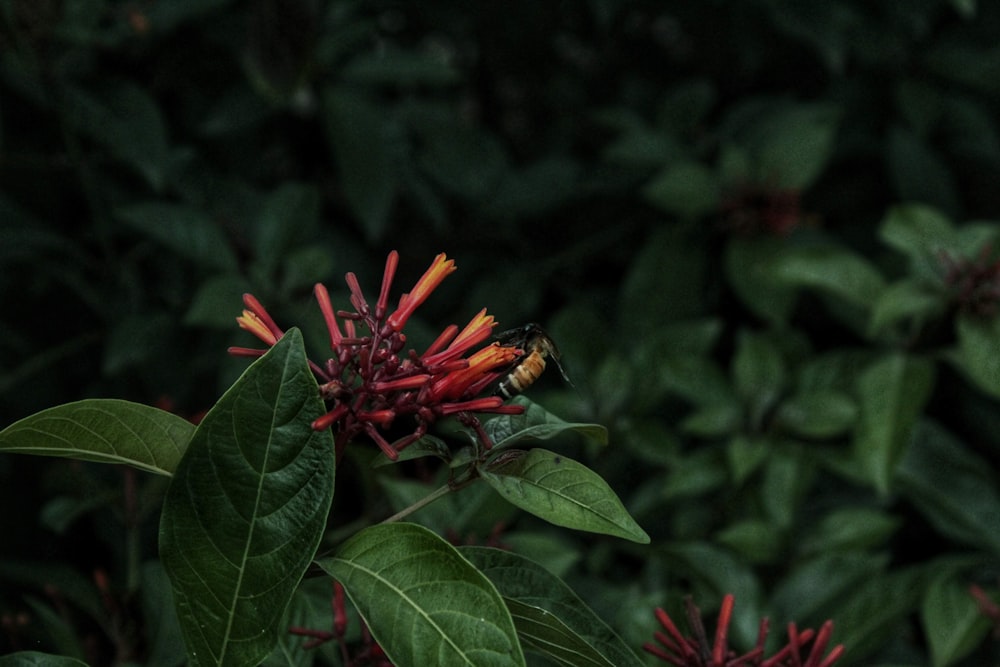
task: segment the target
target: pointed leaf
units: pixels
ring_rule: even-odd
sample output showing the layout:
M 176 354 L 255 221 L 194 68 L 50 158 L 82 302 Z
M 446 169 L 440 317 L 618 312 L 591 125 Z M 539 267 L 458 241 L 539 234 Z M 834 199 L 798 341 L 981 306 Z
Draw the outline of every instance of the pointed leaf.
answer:
M 192 206 L 153 201 L 131 205 L 115 210 L 116 216 L 149 238 L 163 244 L 180 255 L 192 260 L 205 267 L 235 271 L 238 263 L 232 247 L 221 226 L 205 212 Z
M 493 582 L 511 611 L 519 635 L 529 646 L 556 662 L 570 667 L 586 665 L 621 667 L 643 664 L 627 644 L 560 579 L 534 561 L 512 552 L 483 547 L 463 547 L 459 551 Z
M 934 367 L 928 360 L 909 358 L 901 354 L 893 354 L 874 363 L 860 375 L 857 381 L 859 420 L 854 446 L 855 457 L 869 479 L 882 494 L 887 492 L 896 464 L 904 452 L 917 419 L 929 397 L 933 385 Z
M 872 264 L 864 257 L 844 248 L 830 244 L 792 249 L 777 257 L 771 269 L 776 279 L 789 286 L 814 289 L 831 295 L 853 305 L 866 309 L 870 308 L 884 288 L 884 280 Z
M 548 440 L 568 431 L 577 432 L 589 439 L 602 445 L 607 445 L 607 428 L 597 424 L 567 422 L 552 414 L 523 396 L 518 396 L 511 403 L 526 406 L 525 412 L 518 415 L 501 415 L 486 422 L 484 427 L 494 444 L 494 450 L 525 440 Z
M 258 664 L 277 642 L 281 617 L 321 538 L 333 493 L 333 445 L 330 433 L 312 431 L 311 422 L 326 411 L 307 363 L 300 332 L 292 328 L 268 353 L 254 363 L 209 412 L 197 430 L 168 490 L 160 525 L 160 553 L 174 590 L 178 614 L 192 664 L 233 665 Z
M 195 426 L 181 417 L 150 406 L 116 399 L 87 399 L 50 408 L 25 418 L 0 431 L 0 452 L 20 453 L 63 457 L 107 463 L 127 464 L 143 470 L 169 476 L 173 473 L 195 431 Z
M 934 667 L 943 667 L 954 664 L 981 644 L 991 627 L 991 622 L 982 612 L 969 590 L 968 579 L 953 568 L 948 568 L 932 581 L 925 592 L 921 610 L 921 618 L 927 638 Z
M 628 513 L 617 496 L 598 474 L 576 461 L 542 448 L 526 452 L 514 450 L 505 452 L 480 468 L 480 473 L 484 480 L 516 506 L 559 526 L 617 536 L 644 544 L 649 542 L 650 538 Z
M 415 524 L 395 523 L 377 525 L 361 531 L 341 546 L 333 557 L 317 561 L 321 568 L 340 581 L 377 641 L 397 667 L 450 666 L 454 665 L 495 667 L 524 665 L 524 659 L 510 615 L 495 586 L 452 546 L 428 530 Z

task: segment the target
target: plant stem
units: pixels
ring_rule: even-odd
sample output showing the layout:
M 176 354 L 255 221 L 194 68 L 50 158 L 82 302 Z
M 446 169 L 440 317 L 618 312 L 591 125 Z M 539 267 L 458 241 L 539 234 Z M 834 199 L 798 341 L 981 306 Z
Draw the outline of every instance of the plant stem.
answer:
M 384 520 L 382 523 L 389 523 L 398 521 L 413 513 L 455 489 L 451 485 L 445 484 L 418 501 Z

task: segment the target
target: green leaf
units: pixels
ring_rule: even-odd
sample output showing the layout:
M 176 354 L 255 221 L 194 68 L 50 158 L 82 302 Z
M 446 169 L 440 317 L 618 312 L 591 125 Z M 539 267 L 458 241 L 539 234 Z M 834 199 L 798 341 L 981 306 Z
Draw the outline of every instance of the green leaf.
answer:
M 149 238 L 166 246 L 175 252 L 205 267 L 234 272 L 238 264 L 233 249 L 222 228 L 216 221 L 202 210 L 188 205 L 159 202 L 145 202 L 122 207 L 115 211 L 116 216 Z
M 903 279 L 888 286 L 877 298 L 872 309 L 868 326 L 869 335 L 876 336 L 899 324 L 910 324 L 901 333 L 905 335 L 916 329 L 926 321 L 944 312 L 946 305 L 944 291 L 931 291 L 923 280 Z
M 70 657 L 50 654 L 34 651 L 23 651 L 0 656 L 0 667 L 86 667 L 87 663 L 82 660 Z
M 256 220 L 254 244 L 255 256 L 265 265 L 265 275 L 271 275 L 280 260 L 288 254 L 291 248 L 308 238 L 319 219 L 320 196 L 317 187 L 298 183 L 285 183 L 269 193 L 264 200 Z
M 779 396 L 784 391 L 786 374 L 785 363 L 780 350 L 772 338 L 765 334 L 755 333 L 744 330 L 738 333 L 732 371 L 735 390 L 741 399 L 749 408 L 751 423 L 755 428 L 760 426 L 766 415 L 770 413 Z
M 917 567 L 884 573 L 880 572 L 869 555 L 865 571 L 847 591 L 850 597 L 836 605 L 830 604 L 821 608 L 822 620 L 828 618 L 836 620 L 836 641 L 850 648 L 853 664 L 871 664 L 864 658 L 881 649 L 904 633 L 911 631 L 912 614 L 918 606 L 921 587 L 921 572 Z M 822 588 L 828 582 L 817 579 L 817 585 Z
M 934 367 L 929 360 L 911 358 L 899 353 L 893 353 L 873 363 L 857 378 L 856 389 L 860 411 L 854 446 L 854 453 L 866 476 L 881 494 L 887 493 L 896 465 L 910 441 L 911 434 L 933 387 Z
M 376 525 L 359 532 L 339 548 L 334 556 L 317 561 L 321 568 L 340 581 L 377 641 L 394 664 L 403 667 L 467 665 L 484 666 L 524 665 L 524 659 L 511 616 L 494 585 L 453 547 L 423 527 L 406 523 Z
M 775 425 L 783 431 L 798 437 L 823 439 L 837 437 L 849 432 L 856 422 L 858 413 L 858 407 L 849 395 L 835 390 L 818 390 L 794 394 L 780 404 L 775 415 Z
M 653 177 L 651 181 L 643 187 L 642 194 L 647 201 L 660 210 L 675 215 L 684 220 L 692 220 L 705 216 L 718 210 L 720 202 L 720 187 L 714 172 L 704 165 L 694 162 L 684 162 L 677 164 L 672 164 Z
M 896 206 L 890 209 L 879 227 L 879 236 L 887 244 L 909 257 L 914 267 L 937 261 L 938 253 L 954 246 L 955 230 L 950 220 L 935 208 L 927 205 L 914 203 Z
M 156 102 L 148 93 L 146 88 L 130 83 L 107 86 L 96 96 L 81 89 L 67 89 L 65 95 L 67 107 L 65 113 L 72 123 L 104 145 L 118 158 L 138 171 L 154 190 L 161 190 L 166 181 L 169 153 L 165 120 Z
M 526 645 L 559 664 L 571 667 L 590 665 L 612 667 L 638 666 L 643 664 L 629 647 L 564 582 L 535 562 L 518 554 L 485 547 L 462 547 L 459 551 L 494 584 L 510 610 L 519 636 Z
M 705 315 L 704 277 L 711 268 L 705 245 L 685 234 L 682 225 L 664 225 L 641 243 L 639 255 L 630 260 L 629 270 L 621 284 L 617 317 L 619 322 L 629 322 L 632 339 L 639 340 L 648 335 L 656 335 L 664 325 L 699 317 Z
M 730 524 L 715 534 L 714 541 L 732 550 L 751 563 L 767 563 L 773 561 L 780 553 L 783 546 L 783 538 L 779 527 L 769 520 L 750 519 Z
M 900 526 L 901 520 L 883 511 L 864 508 L 844 508 L 827 513 L 802 539 L 801 548 L 804 553 L 815 554 L 834 553 L 840 551 L 853 551 L 882 546 Z
M 775 276 L 771 268 L 788 249 L 788 241 L 783 238 L 762 237 L 749 239 L 732 238 L 724 249 L 723 262 L 728 284 L 737 296 L 752 312 L 773 325 L 782 325 L 789 319 L 797 297 L 797 290 Z
M 367 52 L 360 55 L 345 66 L 340 74 L 345 80 L 365 85 L 424 86 L 440 87 L 453 85 L 461 80 L 458 70 L 443 53 L 425 49 L 413 50 L 389 49 L 381 49 L 376 52 Z
M 575 432 L 598 444 L 606 445 L 608 434 L 606 428 L 598 424 L 566 422 L 523 396 L 517 396 L 510 403 L 525 406 L 525 412 L 518 415 L 501 415 L 491 419 L 484 424 L 484 428 L 494 444 L 494 449 L 500 449 L 522 441 L 547 440 L 568 432 Z
M 948 357 L 975 386 L 994 398 L 1000 399 L 1000 317 L 995 317 L 989 320 L 967 316 L 959 316 L 955 322 L 957 338 L 957 347 Z
M 174 667 L 183 664 L 185 650 L 183 639 L 175 608 L 170 582 L 160 560 L 153 560 L 143 564 L 140 571 L 141 582 L 139 587 L 148 651 L 145 658 L 145 667 Z
M 839 120 L 839 113 L 830 107 L 819 105 L 796 105 L 771 113 L 758 129 L 760 133 L 752 149 L 756 164 L 756 180 L 761 183 L 769 183 L 784 189 L 803 190 L 811 186 L 826 165 L 831 154 Z
M 1000 486 L 988 462 L 970 452 L 967 447 L 942 427 L 926 420 L 919 425 L 910 447 L 897 472 L 897 482 L 901 491 L 924 515 L 941 534 L 977 549 L 989 548 L 994 554 L 1000 554 Z
M 970 593 L 967 579 L 953 568 L 949 568 L 932 580 L 925 593 L 921 608 L 921 619 L 930 649 L 933 667 L 943 667 L 954 664 L 981 644 L 991 627 L 991 622 L 982 612 Z
M 237 274 L 222 274 L 209 279 L 199 285 L 184 316 L 184 324 L 231 329 L 237 315 L 236 309 L 242 301 L 242 295 L 252 290 L 249 281 Z
M 803 623 L 810 622 L 822 623 L 834 609 L 850 599 L 867 581 L 883 577 L 889 557 L 884 554 L 833 551 L 828 553 L 820 552 L 814 557 L 794 562 L 775 589 L 770 600 L 780 618 L 793 618 Z M 838 638 L 842 636 L 838 630 Z
M 698 437 L 711 438 L 723 436 L 734 432 L 742 426 L 743 414 L 739 403 L 727 403 L 711 404 L 697 409 L 691 414 L 684 418 L 680 425 L 680 429 L 687 433 Z
M 565 527 L 617 536 L 644 544 L 649 542 L 649 537 L 628 513 L 614 492 L 598 474 L 579 463 L 563 456 L 543 449 L 534 449 L 527 452 L 508 450 L 480 467 L 480 473 L 485 481 L 513 504 L 554 524 Z
M 664 389 L 683 398 L 696 406 L 703 407 L 739 404 L 726 376 L 711 357 L 683 353 L 670 355 L 660 360 L 659 364 L 651 371 L 658 373 L 660 382 Z
M 884 282 L 880 274 L 867 259 L 846 249 L 831 244 L 790 249 L 776 258 L 771 270 L 776 279 L 790 287 L 814 289 L 841 299 L 850 304 L 866 309 L 870 308 L 884 288 Z
M 87 399 L 50 408 L 25 418 L 0 431 L 0 451 L 71 458 L 107 463 L 126 464 L 147 471 L 169 476 L 173 473 L 195 431 L 194 425 L 180 417 L 153 407 L 116 399 Z
M 333 495 L 333 443 L 329 431 L 313 432 L 311 422 L 326 411 L 307 363 L 300 331 L 291 328 L 271 350 L 249 368 L 204 418 L 178 467 L 167 494 L 160 524 L 160 556 L 171 580 L 190 661 L 194 664 L 233 665 L 255 664 L 268 654 L 277 641 L 282 615 L 320 541 Z
M 392 125 L 384 109 L 362 95 L 346 89 L 330 88 L 324 96 L 326 132 L 339 170 L 338 180 L 351 210 L 361 222 L 369 240 L 379 239 L 385 231 L 390 210 L 396 194 L 398 178 L 396 165 L 397 151 L 393 144 Z

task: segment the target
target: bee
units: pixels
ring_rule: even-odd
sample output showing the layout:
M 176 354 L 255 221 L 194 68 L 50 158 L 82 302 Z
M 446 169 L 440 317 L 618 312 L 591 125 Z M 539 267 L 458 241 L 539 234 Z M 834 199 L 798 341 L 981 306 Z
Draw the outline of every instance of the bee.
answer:
M 559 351 L 552 339 L 536 323 L 530 323 L 521 327 L 499 333 L 495 338 L 503 345 L 516 347 L 523 350 L 524 354 L 497 386 L 494 394 L 509 399 L 523 392 L 538 379 L 546 367 L 546 359 L 551 359 L 559 370 L 565 380 L 570 382 L 559 362 Z

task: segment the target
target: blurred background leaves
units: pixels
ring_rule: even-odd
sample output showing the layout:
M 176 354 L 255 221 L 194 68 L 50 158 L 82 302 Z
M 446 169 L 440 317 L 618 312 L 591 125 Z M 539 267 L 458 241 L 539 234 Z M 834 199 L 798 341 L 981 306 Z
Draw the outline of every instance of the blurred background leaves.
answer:
M 650 638 L 655 604 L 676 613 L 686 592 L 709 614 L 725 592 L 736 592 L 737 640 L 752 643 L 758 614 L 811 626 L 833 617 L 850 665 L 986 664 L 998 650 L 960 592 L 971 582 L 997 593 L 997 463 L 1000 458 L 998 244 L 1000 212 L 1000 6 L 968 0 L 798 2 L 794 0 L 532 3 L 275 0 L 0 0 L 0 414 L 3 425 L 50 406 L 87 397 L 127 398 L 197 417 L 247 366 L 223 351 L 249 342 L 233 325 L 243 291 L 253 292 L 284 326 L 301 325 L 314 354 L 325 345 L 310 288 L 320 280 L 345 304 L 344 272 L 353 270 L 372 292 L 389 248 L 401 250 L 397 295 L 443 250 L 462 268 L 422 310 L 411 335 L 418 350 L 442 324 L 465 321 L 485 305 L 507 327 L 538 320 L 558 343 L 572 387 L 550 372 L 533 389 L 533 398 L 568 421 L 601 422 L 611 430 L 610 448 L 570 442 L 566 447 L 605 477 L 655 542 L 651 549 L 559 532 L 510 514 L 503 540 L 557 571 L 635 647 Z M 28 511 L 5 512 L 0 614 L 32 609 L 32 625 L 19 631 L 67 654 L 109 661 L 113 642 L 92 572 L 104 569 L 136 619 L 157 575 L 152 539 L 161 484 L 112 469 L 11 457 L 0 458 L 1 503 Z M 357 495 L 356 508 L 336 507 L 332 528 L 369 520 L 391 504 L 361 460 L 342 493 Z M 456 535 L 485 538 L 498 512 L 451 525 Z M 169 653 L 136 639 L 123 654 L 139 660 Z M 76 598 L 74 615 L 47 614 L 61 599 L 44 582 Z M 45 564 L 46 576 L 28 576 L 24 563 Z

